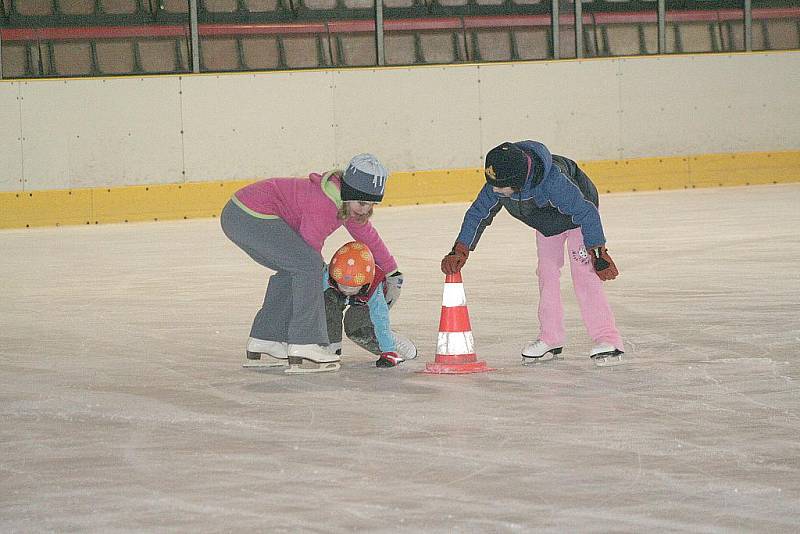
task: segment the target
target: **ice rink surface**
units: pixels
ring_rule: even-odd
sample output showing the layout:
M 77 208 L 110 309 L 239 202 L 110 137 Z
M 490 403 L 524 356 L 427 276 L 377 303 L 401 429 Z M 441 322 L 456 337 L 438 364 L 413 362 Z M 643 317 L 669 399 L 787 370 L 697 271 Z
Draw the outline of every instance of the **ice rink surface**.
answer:
M 375 369 L 374 357 L 347 341 L 340 372 L 288 377 L 279 370 L 241 369 L 251 319 L 261 302 L 268 274 L 225 238 L 216 220 L 206 220 L 2 231 L 0 237 L 0 531 L 368 532 L 797 532 L 800 517 L 800 184 L 603 195 L 600 202 L 610 251 L 622 275 L 605 286 L 627 346 L 626 366 L 594 368 L 567 270 L 561 275 L 568 337 L 562 360 L 532 368 L 520 366 L 520 346 L 537 335 L 534 233 L 503 212 L 496 218 L 462 272 L 478 357 L 497 369 L 490 373 L 455 376 L 419 374 L 434 359 L 443 284 L 438 262 L 452 245 L 467 204 L 380 208 L 373 219 L 406 276 L 404 291 L 392 314 L 395 328 L 415 339 L 423 354 L 397 369 Z M 326 243 L 325 258 L 350 237 L 341 229 Z

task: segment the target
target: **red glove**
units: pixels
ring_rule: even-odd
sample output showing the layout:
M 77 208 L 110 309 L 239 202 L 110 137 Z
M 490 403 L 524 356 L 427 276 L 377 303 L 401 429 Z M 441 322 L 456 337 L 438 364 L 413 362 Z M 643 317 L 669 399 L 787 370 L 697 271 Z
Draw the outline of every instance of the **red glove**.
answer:
M 619 272 L 616 266 L 608 253 L 606 247 L 600 246 L 591 249 L 590 254 L 594 268 L 599 278 L 604 281 L 612 280 L 616 278 Z
M 466 262 L 469 255 L 469 248 L 461 243 L 457 241 L 451 252 L 442 259 L 441 264 L 441 269 L 444 274 L 454 274 L 459 272 Z
M 396 352 L 385 352 L 380 355 L 379 359 L 375 363 L 377 367 L 393 367 L 404 361 L 404 358 L 400 357 Z

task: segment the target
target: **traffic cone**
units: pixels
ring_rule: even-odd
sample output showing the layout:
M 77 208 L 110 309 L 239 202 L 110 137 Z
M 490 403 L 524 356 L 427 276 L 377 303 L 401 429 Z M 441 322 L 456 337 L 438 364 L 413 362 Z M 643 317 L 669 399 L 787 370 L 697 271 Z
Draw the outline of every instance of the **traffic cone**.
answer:
M 424 372 L 428 374 L 461 374 L 491 371 L 483 361 L 478 361 L 474 349 L 474 344 L 461 274 L 460 272 L 446 276 L 438 337 L 437 350 L 434 363 L 428 363 Z

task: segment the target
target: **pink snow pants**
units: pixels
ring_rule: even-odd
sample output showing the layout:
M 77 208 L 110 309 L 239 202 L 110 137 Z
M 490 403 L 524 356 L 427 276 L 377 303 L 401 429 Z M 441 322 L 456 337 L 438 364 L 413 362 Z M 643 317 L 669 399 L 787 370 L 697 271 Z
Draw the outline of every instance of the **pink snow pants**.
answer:
M 579 227 L 547 238 L 536 230 L 538 266 L 539 298 L 538 317 L 540 325 L 539 338 L 552 346 L 563 346 L 565 339 L 564 316 L 560 288 L 560 275 L 564 262 L 564 245 L 566 241 L 572 280 L 583 321 L 589 335 L 595 344 L 603 342 L 610 343 L 620 350 L 624 350 L 622 339 L 616 327 L 614 316 L 602 287 L 603 283 L 597 275 L 584 245 L 582 232 Z

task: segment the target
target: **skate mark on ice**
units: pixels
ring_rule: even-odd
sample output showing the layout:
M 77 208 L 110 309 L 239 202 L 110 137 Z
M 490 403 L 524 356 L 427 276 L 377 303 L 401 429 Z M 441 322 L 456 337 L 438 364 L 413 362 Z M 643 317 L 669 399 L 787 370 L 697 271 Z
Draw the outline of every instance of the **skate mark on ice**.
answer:
M 783 414 L 784 415 L 797 419 L 798 415 L 790 410 L 770 404 L 759 401 L 754 399 L 750 396 L 740 391 L 731 389 L 727 387 L 714 377 L 710 375 L 707 369 L 703 369 L 703 373 L 707 381 L 714 384 L 721 391 L 728 395 L 733 395 L 742 398 L 747 402 L 755 406 L 762 408 L 766 408 Z M 773 368 L 773 373 L 775 372 Z

